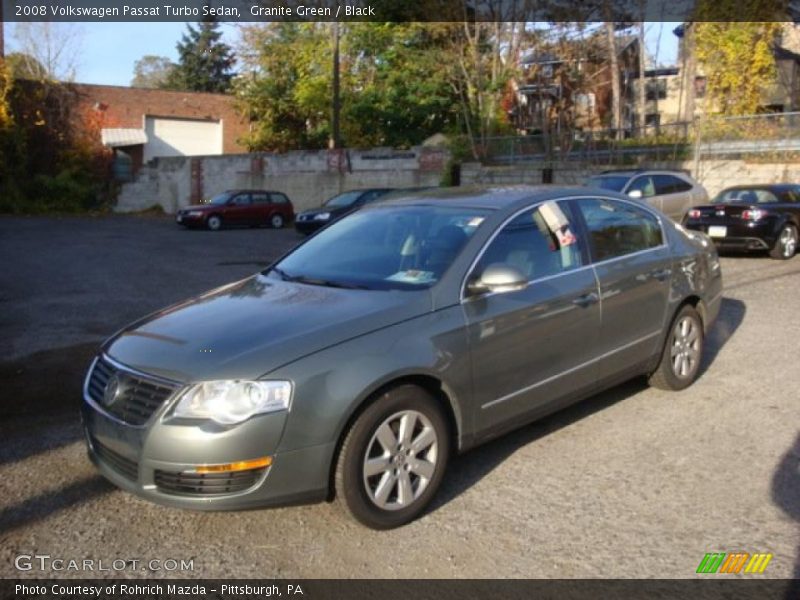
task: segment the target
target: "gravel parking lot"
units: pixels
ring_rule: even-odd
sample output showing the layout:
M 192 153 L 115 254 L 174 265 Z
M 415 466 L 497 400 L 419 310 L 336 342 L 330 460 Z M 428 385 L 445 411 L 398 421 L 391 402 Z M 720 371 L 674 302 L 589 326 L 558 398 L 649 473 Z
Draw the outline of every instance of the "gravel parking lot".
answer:
M 93 576 L 272 577 L 660 577 L 691 577 L 706 552 L 772 552 L 766 577 L 800 577 L 800 435 L 798 431 L 800 257 L 784 263 L 761 257 L 724 257 L 723 264 L 726 290 L 720 317 L 709 339 L 701 379 L 684 393 L 670 394 L 633 381 L 459 457 L 452 465 L 433 509 L 416 523 L 391 532 L 372 532 L 352 522 L 334 503 L 235 513 L 198 513 L 158 507 L 118 490 L 101 478 L 86 458 L 77 415 L 82 378 L 99 342 L 129 321 L 172 302 L 251 273 L 270 262 L 299 240 L 292 230 L 183 231 L 166 218 L 118 217 L 92 218 L 0 218 L 0 337 L 3 347 L 0 365 L 0 480 L 0 577 L 43 576 L 39 571 L 17 572 L 13 559 L 20 554 L 42 554 L 69 559 L 142 561 L 122 572 L 95 572 Z M 165 559 L 193 560 L 193 571 L 169 572 L 163 568 Z M 78 577 L 87 573 L 47 571 L 45 575 Z

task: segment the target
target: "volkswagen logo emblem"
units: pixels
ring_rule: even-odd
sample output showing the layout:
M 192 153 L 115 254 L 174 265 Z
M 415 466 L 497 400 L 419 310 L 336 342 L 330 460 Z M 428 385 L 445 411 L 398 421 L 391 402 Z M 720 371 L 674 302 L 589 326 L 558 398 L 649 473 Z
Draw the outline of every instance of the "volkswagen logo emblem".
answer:
M 115 402 L 120 395 L 122 388 L 120 378 L 115 374 L 113 374 L 106 383 L 102 399 L 105 406 L 109 406 Z

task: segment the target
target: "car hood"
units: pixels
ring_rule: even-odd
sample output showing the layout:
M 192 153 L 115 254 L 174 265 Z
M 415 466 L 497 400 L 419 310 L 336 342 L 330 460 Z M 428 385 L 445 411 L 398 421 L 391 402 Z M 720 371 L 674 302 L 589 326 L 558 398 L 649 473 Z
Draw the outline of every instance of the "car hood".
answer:
M 253 379 L 300 358 L 349 339 L 407 320 L 431 310 L 431 298 L 428 291 L 392 291 L 351 290 L 279 281 L 260 274 L 154 313 L 134 323 L 110 339 L 104 346 L 105 353 L 116 361 L 140 371 L 182 382 L 222 379 Z

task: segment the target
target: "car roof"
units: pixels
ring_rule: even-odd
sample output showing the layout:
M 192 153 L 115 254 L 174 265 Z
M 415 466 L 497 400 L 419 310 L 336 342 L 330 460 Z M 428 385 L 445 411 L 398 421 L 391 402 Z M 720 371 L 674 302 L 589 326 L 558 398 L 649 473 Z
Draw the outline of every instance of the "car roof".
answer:
M 688 170 L 680 169 L 656 168 L 638 168 L 636 169 L 616 169 L 606 170 L 591 176 L 612 176 L 616 175 L 623 176 L 631 176 L 646 173 L 660 173 L 675 174 L 687 176 L 691 176 Z
M 510 207 L 523 201 L 554 198 L 577 193 L 586 194 L 586 188 L 577 186 L 532 185 L 487 186 L 471 185 L 465 186 L 438 188 L 424 191 L 414 192 L 399 198 L 394 198 L 381 202 L 379 206 L 426 205 L 448 205 L 467 208 L 502 209 Z
M 250 192 L 273 193 L 277 193 L 281 194 L 286 195 L 285 193 L 277 190 L 266 189 L 246 188 L 236 188 L 234 189 L 225 190 L 223 193 L 237 193 Z
M 798 188 L 800 184 L 782 183 L 766 183 L 764 184 L 744 184 L 726 187 L 721 191 L 750 190 L 759 189 L 773 191 L 784 191 Z

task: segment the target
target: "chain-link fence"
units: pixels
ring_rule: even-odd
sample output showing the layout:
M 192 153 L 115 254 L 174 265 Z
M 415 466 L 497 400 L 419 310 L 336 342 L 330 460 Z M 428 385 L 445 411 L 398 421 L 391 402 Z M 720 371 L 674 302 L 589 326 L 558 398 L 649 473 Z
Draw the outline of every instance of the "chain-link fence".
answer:
M 756 158 L 760 160 L 778 160 L 800 158 L 800 112 L 792 112 L 732 117 L 699 117 L 693 121 L 646 127 L 642 129 L 587 131 L 572 130 L 549 134 L 517 136 L 491 137 L 476 145 L 482 154 L 481 159 L 485 164 L 506 165 L 522 163 L 573 163 L 589 167 L 622 167 L 643 165 L 654 162 L 693 162 L 697 167 L 702 160 L 725 158 Z

